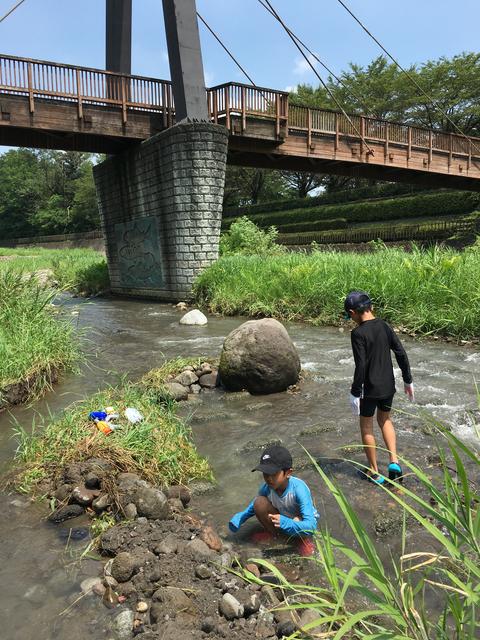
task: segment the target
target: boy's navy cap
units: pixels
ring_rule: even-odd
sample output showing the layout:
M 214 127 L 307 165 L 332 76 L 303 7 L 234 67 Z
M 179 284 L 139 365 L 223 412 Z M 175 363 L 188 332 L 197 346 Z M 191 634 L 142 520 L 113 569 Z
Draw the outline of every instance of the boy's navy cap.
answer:
M 355 310 L 361 307 L 366 307 L 372 305 L 371 299 L 367 293 L 363 291 L 353 291 L 348 294 L 345 300 L 344 305 L 345 312 L 348 312 L 350 310 Z
M 292 468 L 292 457 L 289 451 L 284 447 L 276 445 L 271 446 L 266 448 L 261 455 L 260 462 L 252 471 L 260 471 L 269 475 L 276 473 L 281 470 Z

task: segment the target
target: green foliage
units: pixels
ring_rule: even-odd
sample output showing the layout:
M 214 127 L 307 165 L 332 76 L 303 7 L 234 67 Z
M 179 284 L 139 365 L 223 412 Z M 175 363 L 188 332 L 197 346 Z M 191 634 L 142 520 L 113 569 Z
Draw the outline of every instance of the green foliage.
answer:
M 112 463 L 118 471 L 137 472 L 147 480 L 157 484 L 168 484 L 185 483 L 194 479 L 212 479 L 211 470 L 206 460 L 198 455 L 191 439 L 191 432 L 183 420 L 176 415 L 176 406 L 174 402 L 162 404 L 158 403 L 158 388 L 150 387 L 146 378 L 138 383 L 127 382 L 97 393 L 88 399 L 70 406 L 59 419 L 48 419 L 41 429 L 35 428 L 30 434 L 20 427 L 16 426 L 15 433 L 18 444 L 16 459 L 22 463 L 22 469 L 16 479 L 16 484 L 31 492 L 42 479 L 54 477 L 63 466 L 70 462 L 77 462 L 93 457 L 99 457 Z M 98 410 L 106 406 L 113 406 L 120 415 L 117 429 L 106 437 L 88 417 L 91 411 Z M 135 407 L 144 417 L 143 421 L 132 425 L 122 416 L 125 407 Z M 159 376 L 153 371 L 150 376 L 158 381 Z
M 251 217 L 256 214 L 264 214 L 295 209 L 315 207 L 321 205 L 354 201 L 368 199 L 383 198 L 388 196 L 409 194 L 418 191 L 425 191 L 421 188 L 413 185 L 387 183 L 360 188 L 329 192 L 313 197 L 264 202 L 257 205 L 247 205 L 239 207 L 233 207 L 225 209 L 223 213 L 223 222 L 227 223 L 229 218 L 244 215 Z
M 237 220 L 231 225 L 229 230 L 221 235 L 220 242 L 220 255 L 242 254 L 243 255 L 274 255 L 282 252 L 282 248 L 275 243 L 278 233 L 274 226 L 264 231 L 259 228 L 245 216 Z
M 375 117 L 447 131 L 455 129 L 440 111 L 447 113 L 449 117 L 466 135 L 480 136 L 480 113 L 479 98 L 480 76 L 480 53 L 463 53 L 450 59 L 445 57 L 408 68 L 409 73 L 432 100 L 427 99 L 403 73 L 383 56 L 378 57 L 365 67 L 350 63 L 350 69 L 340 75 L 343 85 L 330 77 L 327 83 L 329 88 L 348 113 L 361 113 Z M 316 88 L 302 84 L 290 97 L 292 104 L 339 110 L 322 85 Z
M 92 155 L 83 153 L 52 151 L 35 151 L 23 149 L 9 151 L 0 156 L 0 232 L 3 238 L 24 237 L 82 231 L 98 228 L 99 218 L 92 172 Z
M 279 233 L 291 233 L 311 231 L 318 231 L 339 229 L 343 229 L 348 226 L 348 222 L 346 218 L 333 218 L 335 219 L 322 220 L 291 223 L 277 226 Z
M 25 383 L 25 399 L 37 397 L 55 380 L 59 371 L 73 369 L 79 356 L 78 341 L 73 339 L 74 328 L 70 321 L 59 316 L 59 308 L 52 305 L 55 292 L 46 289 L 39 284 L 35 277 L 4 268 L 0 273 L 0 391 L 10 384 Z
M 415 491 L 410 482 L 399 491 L 389 486 L 377 489 L 386 492 L 386 498 L 397 503 L 404 515 L 402 535 L 402 552 L 399 558 L 392 557 L 391 563 L 383 562 L 376 542 L 371 536 L 342 489 L 316 464 L 317 471 L 338 505 L 347 526 L 355 537 L 353 546 L 332 537 L 325 526 L 316 536 L 317 554 L 311 561 L 316 563 L 325 579 L 321 586 L 292 584 L 266 561 L 256 561 L 275 572 L 281 589 L 288 594 L 286 609 L 300 613 L 306 608 L 315 610 L 318 617 L 301 630 L 288 637 L 292 640 L 321 630 L 321 636 L 339 640 L 343 637 L 374 640 L 471 640 L 480 634 L 480 619 L 478 615 L 480 600 L 480 495 L 476 480 L 480 475 L 480 456 L 441 426 L 437 424 L 438 446 L 441 462 L 441 475 L 434 479 L 414 464 L 403 461 L 415 483 Z M 422 536 L 407 536 L 407 519 L 421 528 Z M 426 549 L 418 548 L 418 540 L 427 537 Z M 431 611 L 431 605 L 433 597 L 436 611 Z M 454 460 L 453 465 L 447 463 L 447 456 Z
M 480 337 L 480 251 L 457 252 L 451 249 L 434 247 L 427 250 L 414 249 L 410 254 L 400 249 L 383 249 L 367 254 L 344 253 L 331 251 L 316 251 L 310 254 L 288 253 L 278 256 L 225 256 L 200 275 L 195 284 L 195 293 L 198 301 L 207 306 L 213 311 L 229 315 L 270 316 L 288 320 L 304 320 L 317 324 L 340 324 L 344 297 L 352 289 L 364 289 L 370 293 L 379 316 L 392 323 L 422 334 L 435 333 L 463 338 Z
M 480 206 L 480 194 L 474 192 L 460 191 L 438 191 L 386 199 L 344 203 L 336 205 L 327 205 L 270 213 L 251 215 L 250 220 L 261 227 L 276 225 L 282 226 L 292 223 L 317 222 L 321 220 L 329 220 L 344 218 L 350 223 L 393 220 L 426 216 L 438 216 L 470 213 Z

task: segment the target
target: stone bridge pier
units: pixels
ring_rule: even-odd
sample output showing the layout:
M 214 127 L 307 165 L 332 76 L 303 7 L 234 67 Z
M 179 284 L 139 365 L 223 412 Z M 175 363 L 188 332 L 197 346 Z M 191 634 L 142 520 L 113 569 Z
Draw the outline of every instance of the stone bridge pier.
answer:
M 184 121 L 150 138 L 138 146 L 106 160 L 93 169 L 105 240 L 112 292 L 123 295 L 154 298 L 166 301 L 177 301 L 190 297 L 194 278 L 217 259 L 227 155 L 228 133 L 224 127 L 204 122 L 188 122 Z

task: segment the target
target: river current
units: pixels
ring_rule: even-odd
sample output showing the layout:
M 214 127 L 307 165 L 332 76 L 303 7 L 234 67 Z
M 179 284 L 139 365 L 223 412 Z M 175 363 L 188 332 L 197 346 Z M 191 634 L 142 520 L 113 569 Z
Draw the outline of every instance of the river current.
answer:
M 341 461 L 344 456 L 364 461 L 358 449 L 340 449 L 359 442 L 358 427 L 350 412 L 348 393 L 353 370 L 349 331 L 295 324 L 286 326 L 297 347 L 305 376 L 298 392 L 258 397 L 243 393 L 205 392 L 180 406 L 180 412 L 190 423 L 198 450 L 209 459 L 218 484 L 215 489 L 196 498 L 196 504 L 221 532 L 232 514 L 243 508 L 256 493 L 260 474 L 249 471 L 256 465 L 263 443 L 279 440 L 292 451 L 299 475 L 311 486 L 322 520 L 337 537 L 349 537 L 345 522 L 314 469 L 308 466 L 306 449 L 346 492 L 364 522 L 373 531 L 375 521 L 390 509 L 382 491 L 358 479 L 354 466 Z M 79 375 L 65 376 L 50 394 L 30 407 L 15 408 L 11 413 L 0 414 L 0 466 L 7 471 L 16 447 L 12 434 L 13 421 L 27 428 L 41 417 L 58 413 L 72 402 L 118 381 L 122 374 L 134 378 L 172 357 L 193 355 L 218 357 L 224 337 L 242 322 L 241 318 L 210 317 L 206 327 L 191 327 L 178 324 L 180 314 L 169 305 L 114 299 L 81 300 L 66 297 L 62 302 L 65 311 L 80 328 L 86 329 L 88 361 Z M 111 613 L 97 600 L 84 599 L 65 612 L 79 594 L 79 582 L 98 571 L 95 559 L 75 561 L 80 544 L 68 538 L 68 523 L 63 527 L 50 526 L 45 520 L 46 505 L 27 505 L 27 498 L 1 493 L 0 502 L 3 516 L 1 520 L 0 639 L 5 640 L 111 638 L 106 630 Z M 480 374 L 480 352 L 474 347 L 402 338 L 411 362 L 416 392 L 416 405 L 409 405 L 402 392 L 396 393 L 394 417 L 400 454 L 427 469 L 436 449 L 434 439 L 425 432 L 425 415 L 432 416 L 447 425 L 470 446 L 477 447 L 471 417 L 477 411 L 475 380 Z M 387 553 L 397 550 L 396 535 L 383 541 Z M 398 390 L 404 389 L 397 369 Z M 386 457 L 379 454 L 384 468 Z

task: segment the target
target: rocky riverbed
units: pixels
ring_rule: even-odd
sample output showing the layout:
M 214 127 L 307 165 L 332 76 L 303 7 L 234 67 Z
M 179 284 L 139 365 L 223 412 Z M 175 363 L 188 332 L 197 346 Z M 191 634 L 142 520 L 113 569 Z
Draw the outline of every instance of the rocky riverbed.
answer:
M 74 526 L 75 520 L 87 513 L 93 520 L 108 514 L 116 523 L 98 537 L 96 545 L 103 559 L 100 573 L 82 581 L 80 587 L 82 593 L 74 598 L 70 615 L 78 615 L 75 606 L 85 597 L 96 598 L 98 608 L 106 607 L 115 611 L 105 630 L 119 640 L 127 640 L 137 635 L 143 640 L 199 638 L 265 639 L 285 637 L 314 619 L 316 615 L 309 608 L 297 615 L 280 609 L 285 592 L 279 586 L 276 576 L 248 557 L 262 557 L 262 550 L 246 546 L 239 548 L 222 539 L 207 520 L 190 508 L 191 492 L 186 486 L 154 487 L 133 473 L 117 473 L 110 463 L 97 458 L 65 466 L 47 493 L 61 504 L 49 517 L 50 521 L 57 524 L 69 522 L 71 534 L 82 529 Z M 288 565 L 281 567 L 293 582 L 301 576 L 300 559 L 295 559 Z

